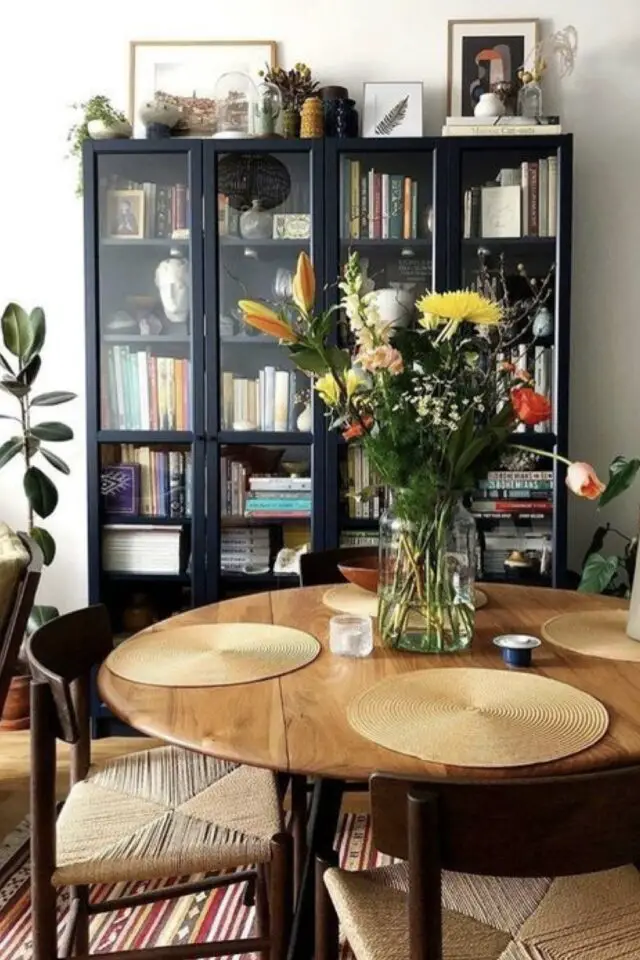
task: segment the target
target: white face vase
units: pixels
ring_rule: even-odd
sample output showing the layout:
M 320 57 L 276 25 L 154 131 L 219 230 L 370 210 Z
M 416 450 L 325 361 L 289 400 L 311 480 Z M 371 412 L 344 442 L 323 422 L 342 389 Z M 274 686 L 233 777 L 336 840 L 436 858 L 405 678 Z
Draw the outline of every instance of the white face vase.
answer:
M 186 323 L 189 315 L 190 295 L 190 263 L 178 250 L 171 250 L 169 257 L 157 266 L 155 274 L 155 283 L 158 289 L 165 314 L 170 323 Z

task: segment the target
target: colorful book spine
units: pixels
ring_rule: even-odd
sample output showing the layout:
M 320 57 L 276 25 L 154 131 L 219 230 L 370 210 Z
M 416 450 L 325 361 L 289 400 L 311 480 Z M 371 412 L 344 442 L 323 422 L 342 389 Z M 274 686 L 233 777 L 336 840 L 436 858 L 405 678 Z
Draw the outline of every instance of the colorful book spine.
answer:
M 403 221 L 403 176 L 392 174 L 389 178 L 389 238 L 398 240 L 402 239 Z
M 361 162 L 353 159 L 350 163 L 350 229 L 349 236 L 354 239 L 360 238 L 360 192 Z
M 539 236 L 539 198 L 538 193 L 539 171 L 538 162 L 532 162 L 528 164 L 529 170 L 529 235 L 534 236 Z
M 411 239 L 411 215 L 412 193 L 412 182 L 410 177 L 404 177 L 403 184 L 403 239 Z

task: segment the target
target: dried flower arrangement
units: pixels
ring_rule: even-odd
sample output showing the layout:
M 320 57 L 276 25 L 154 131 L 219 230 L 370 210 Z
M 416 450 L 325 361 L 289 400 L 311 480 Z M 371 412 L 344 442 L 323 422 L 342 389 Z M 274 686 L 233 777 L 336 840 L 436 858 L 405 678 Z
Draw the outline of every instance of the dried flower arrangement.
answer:
M 532 82 L 539 83 L 548 67 L 548 60 L 553 57 L 557 58 L 560 78 L 564 77 L 572 73 L 574 67 L 578 49 L 578 34 L 575 26 L 569 25 L 539 42 L 529 53 L 518 73 L 519 80 L 524 84 Z
M 318 87 L 318 82 L 313 79 L 310 68 L 304 62 L 297 62 L 291 70 L 287 71 L 280 67 L 269 67 L 258 74 L 267 82 L 274 84 L 279 90 L 281 94 L 284 108 L 292 107 L 299 111 L 307 98 L 314 95 Z

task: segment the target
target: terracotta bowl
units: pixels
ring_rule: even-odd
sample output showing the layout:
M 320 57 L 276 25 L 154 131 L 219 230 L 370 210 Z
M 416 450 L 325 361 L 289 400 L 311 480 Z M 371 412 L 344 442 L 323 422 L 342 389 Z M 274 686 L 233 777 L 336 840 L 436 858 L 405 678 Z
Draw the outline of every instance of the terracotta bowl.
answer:
M 378 584 L 378 556 L 376 552 L 368 555 L 364 554 L 360 557 L 350 560 L 349 564 L 339 564 L 338 568 L 341 574 L 350 582 L 370 592 L 376 593 Z

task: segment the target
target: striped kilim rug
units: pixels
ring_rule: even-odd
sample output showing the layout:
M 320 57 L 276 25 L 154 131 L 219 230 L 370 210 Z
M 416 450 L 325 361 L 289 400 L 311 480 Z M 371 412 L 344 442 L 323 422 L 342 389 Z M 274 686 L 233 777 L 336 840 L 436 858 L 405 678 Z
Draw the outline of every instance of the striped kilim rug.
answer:
M 91 920 L 91 950 L 98 953 L 154 946 L 213 941 L 250 935 L 255 911 L 242 905 L 243 884 L 224 890 L 215 890 L 185 897 L 178 900 L 159 902 L 143 907 L 98 915 Z M 0 845 L 0 960 L 32 960 L 29 879 L 29 827 L 27 820 Z M 368 817 L 361 815 L 346 815 L 341 822 L 338 835 L 341 863 L 347 869 L 357 869 L 388 863 L 390 859 L 372 851 Z M 160 881 L 132 884 L 99 885 L 93 889 L 93 899 L 98 901 L 171 885 L 183 878 L 168 878 Z M 59 901 L 59 931 L 63 930 L 67 918 L 68 903 L 62 895 Z M 343 959 L 352 958 L 351 952 L 344 950 Z

